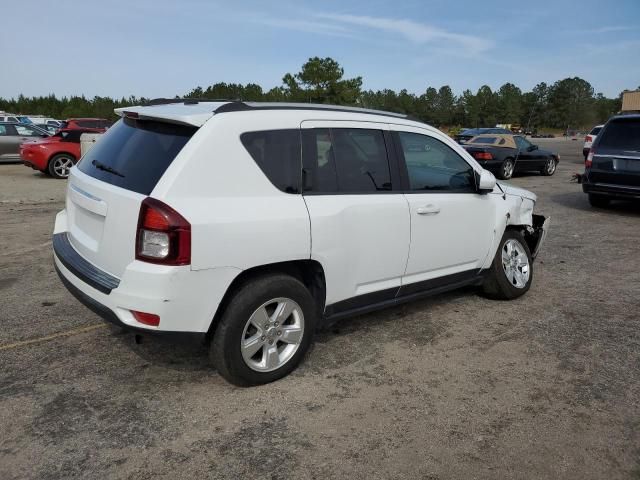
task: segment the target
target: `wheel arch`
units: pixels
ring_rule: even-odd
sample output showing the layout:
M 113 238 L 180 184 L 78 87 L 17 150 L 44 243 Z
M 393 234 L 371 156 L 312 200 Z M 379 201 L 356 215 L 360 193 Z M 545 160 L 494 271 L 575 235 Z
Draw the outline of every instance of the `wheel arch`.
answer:
M 250 280 L 260 276 L 277 273 L 289 275 L 301 281 L 310 291 L 316 303 L 319 318 L 323 315 L 326 299 L 326 283 L 324 270 L 322 266 L 317 260 L 306 259 L 281 262 L 257 266 L 244 270 L 236 276 L 227 289 L 218 307 L 207 332 L 207 340 L 211 339 L 224 312 L 229 302 L 238 290 Z

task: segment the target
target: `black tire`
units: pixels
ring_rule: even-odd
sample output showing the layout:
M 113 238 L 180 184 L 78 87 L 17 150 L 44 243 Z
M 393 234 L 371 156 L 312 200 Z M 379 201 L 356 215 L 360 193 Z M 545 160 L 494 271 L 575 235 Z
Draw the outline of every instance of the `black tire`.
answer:
M 588 201 L 592 207 L 601 208 L 605 208 L 609 206 L 610 202 L 610 198 L 606 196 L 589 193 L 588 196 Z
M 501 179 L 506 180 L 512 178 L 515 168 L 515 161 L 511 158 L 506 158 L 502 164 L 500 168 L 497 176 Z
M 550 158 L 546 161 L 544 166 L 542 167 L 540 171 L 542 175 L 547 176 L 551 176 L 555 173 L 557 165 L 556 159 L 552 157 L 553 158 Z
M 228 303 L 216 329 L 210 346 L 209 355 L 212 362 L 218 371 L 227 381 L 238 386 L 248 386 L 264 384 L 280 379 L 293 371 L 302 359 L 310 346 L 317 321 L 317 309 L 313 297 L 303 283 L 293 277 L 283 274 L 272 274 L 254 278 L 243 284 L 234 294 Z M 245 327 L 255 311 L 268 301 L 283 297 L 289 298 L 299 305 L 304 318 L 304 325 L 302 338 L 296 351 L 281 367 L 271 371 L 256 371 L 245 362 L 241 349 L 241 342 L 244 337 Z
M 514 299 L 526 293 L 530 288 L 533 278 L 533 263 L 530 250 L 523 236 L 519 231 L 513 230 L 506 230 L 501 240 L 495 255 L 487 277 L 483 285 L 483 290 L 486 296 L 490 298 L 502 300 L 509 300 Z M 529 266 L 528 271 L 529 273 L 528 280 L 523 287 L 517 287 L 508 279 L 502 260 L 502 253 L 505 246 L 509 240 L 514 240 L 519 243 L 526 254 Z
M 73 155 L 66 153 L 62 153 L 53 156 L 49 161 L 48 166 L 48 173 L 53 177 L 59 179 L 64 179 L 68 178 L 69 172 L 70 167 L 66 168 L 62 168 L 61 164 L 69 165 L 67 164 L 71 162 L 71 166 L 76 163 L 76 159 Z

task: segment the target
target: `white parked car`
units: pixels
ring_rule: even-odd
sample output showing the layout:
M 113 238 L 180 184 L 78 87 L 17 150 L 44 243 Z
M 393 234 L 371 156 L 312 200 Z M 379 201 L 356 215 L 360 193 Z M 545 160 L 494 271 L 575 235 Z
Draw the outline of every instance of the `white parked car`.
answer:
M 303 357 L 317 325 L 467 285 L 481 285 L 489 297 L 513 299 L 528 291 L 533 278 L 533 261 L 545 236 L 547 220 L 533 213 L 536 197 L 532 192 L 496 182 L 461 146 L 435 128 L 391 113 L 323 105 L 188 101 L 179 103 L 118 109 L 122 117 L 70 172 L 65 209 L 56 216 L 53 245 L 56 269 L 67 288 L 90 308 L 115 324 L 143 333 L 190 334 L 210 342 L 211 359 L 223 377 L 240 386 L 271 382 L 291 372 Z
M 586 135 L 585 140 L 583 147 L 583 155 L 586 161 L 593 143 L 597 137 L 604 125 L 597 125 Z

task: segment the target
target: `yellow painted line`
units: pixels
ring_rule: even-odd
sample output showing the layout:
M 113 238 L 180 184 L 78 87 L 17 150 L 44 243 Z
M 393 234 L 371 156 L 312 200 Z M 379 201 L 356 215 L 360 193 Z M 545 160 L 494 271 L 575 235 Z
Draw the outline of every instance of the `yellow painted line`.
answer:
M 0 351 L 12 349 L 53 340 L 58 338 L 71 336 L 84 333 L 98 329 L 107 327 L 107 324 L 96 324 L 84 327 L 81 327 L 74 329 L 42 337 L 26 340 L 8 344 L 0 345 Z

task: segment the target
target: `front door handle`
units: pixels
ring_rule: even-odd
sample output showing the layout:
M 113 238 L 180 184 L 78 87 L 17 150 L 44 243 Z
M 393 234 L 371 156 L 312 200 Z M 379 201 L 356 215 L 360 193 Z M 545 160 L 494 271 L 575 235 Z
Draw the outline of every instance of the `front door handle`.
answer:
M 416 208 L 416 212 L 420 215 L 434 215 L 439 213 L 440 212 L 440 208 L 438 206 L 431 204 Z

